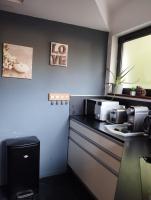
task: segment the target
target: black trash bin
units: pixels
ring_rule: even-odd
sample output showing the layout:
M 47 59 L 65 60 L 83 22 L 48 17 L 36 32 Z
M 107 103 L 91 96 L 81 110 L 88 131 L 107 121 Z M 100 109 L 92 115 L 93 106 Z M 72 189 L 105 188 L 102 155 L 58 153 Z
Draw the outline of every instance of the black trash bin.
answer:
M 36 196 L 38 195 L 39 187 L 39 168 L 40 146 L 40 142 L 37 137 L 33 136 L 29 137 L 27 137 L 11 139 L 6 140 L 5 145 L 6 145 L 7 169 L 7 187 L 8 191 L 9 199 L 32 199 Z

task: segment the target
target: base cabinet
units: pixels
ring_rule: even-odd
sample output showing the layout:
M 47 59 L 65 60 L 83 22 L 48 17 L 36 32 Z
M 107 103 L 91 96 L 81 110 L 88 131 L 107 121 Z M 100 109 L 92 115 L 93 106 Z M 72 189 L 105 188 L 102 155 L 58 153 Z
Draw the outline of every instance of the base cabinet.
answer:
M 113 200 L 114 198 L 116 188 L 117 178 L 116 176 L 109 171 L 99 163 L 86 152 L 71 140 L 69 140 L 69 144 L 68 163 L 69 165 L 77 175 L 90 190 L 96 197 L 99 200 Z
M 99 133 L 96 131 L 88 128 L 80 123 L 76 122 L 77 121 L 70 120 L 69 142 L 68 155 L 68 164 L 75 173 L 88 188 L 94 195 L 98 200 L 114 200 L 120 165 L 121 157 L 122 159 L 123 144 L 120 143 L 109 137 L 106 137 L 103 133 Z

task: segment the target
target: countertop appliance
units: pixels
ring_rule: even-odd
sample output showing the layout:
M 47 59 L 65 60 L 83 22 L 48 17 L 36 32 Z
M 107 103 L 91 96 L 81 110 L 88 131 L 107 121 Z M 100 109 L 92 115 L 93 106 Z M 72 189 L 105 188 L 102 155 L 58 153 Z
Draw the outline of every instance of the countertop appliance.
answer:
M 144 120 L 144 132 L 150 136 L 151 138 L 151 115 L 148 115 Z
M 87 100 L 89 101 L 89 107 L 92 103 L 93 107 L 92 112 L 94 114 L 94 118 L 98 120 L 103 121 L 109 120 L 109 114 L 111 110 L 119 107 L 119 102 L 117 101 L 111 101 L 103 99 L 91 99 Z
M 137 132 L 144 131 L 143 128 L 144 120 L 148 115 L 149 111 L 148 107 L 142 106 L 131 106 L 126 110 L 127 114 L 127 120 L 129 125 L 129 129 L 133 132 Z
M 117 124 L 121 124 L 125 122 L 126 122 L 127 118 L 126 110 L 123 106 L 123 108 L 119 108 L 111 110 L 110 113 L 110 117 L 109 121 L 112 123 Z

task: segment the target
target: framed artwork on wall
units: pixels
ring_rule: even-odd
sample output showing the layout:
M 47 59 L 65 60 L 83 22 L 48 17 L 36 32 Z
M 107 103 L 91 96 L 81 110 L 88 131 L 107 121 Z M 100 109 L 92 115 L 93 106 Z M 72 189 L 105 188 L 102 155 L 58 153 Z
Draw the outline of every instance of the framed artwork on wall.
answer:
M 68 55 L 68 46 L 67 44 L 63 44 L 54 42 L 51 42 L 50 57 L 50 65 L 54 66 L 58 66 L 67 67 Z
M 23 78 L 26 79 L 32 79 L 32 62 L 33 52 L 33 48 L 24 46 L 16 45 L 7 43 L 3 43 L 3 67 L 2 76 L 5 77 Z

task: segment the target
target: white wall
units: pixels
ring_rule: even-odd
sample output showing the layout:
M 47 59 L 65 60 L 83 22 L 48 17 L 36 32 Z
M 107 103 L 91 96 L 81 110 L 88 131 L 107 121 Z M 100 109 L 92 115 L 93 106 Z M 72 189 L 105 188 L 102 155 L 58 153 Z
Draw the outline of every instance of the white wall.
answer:
M 122 7 L 116 12 L 111 16 L 111 31 L 113 35 L 120 34 L 118 33 L 124 32 L 133 28 L 136 27 L 144 25 L 151 24 L 151 0 L 133 0 L 131 1 L 130 1 Z

